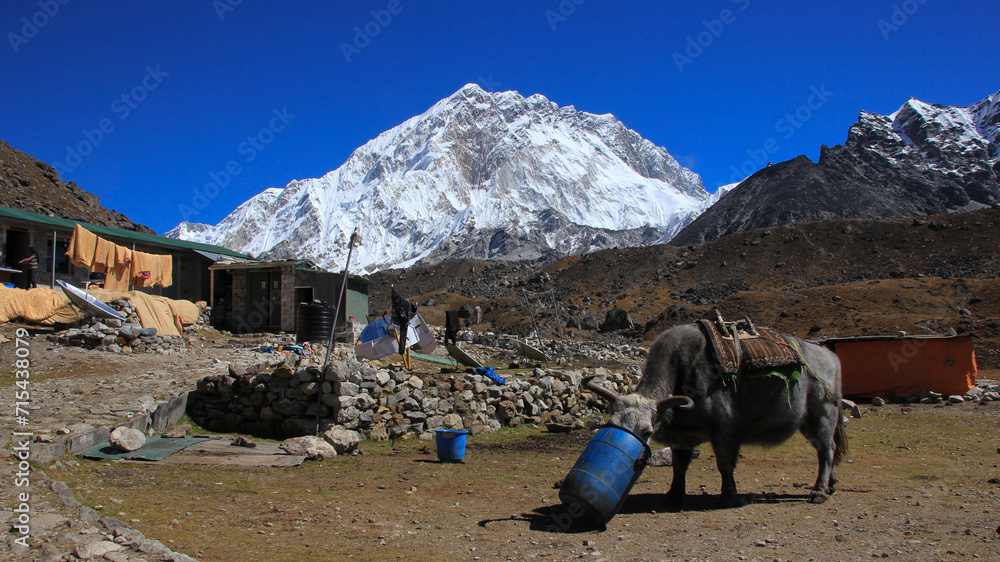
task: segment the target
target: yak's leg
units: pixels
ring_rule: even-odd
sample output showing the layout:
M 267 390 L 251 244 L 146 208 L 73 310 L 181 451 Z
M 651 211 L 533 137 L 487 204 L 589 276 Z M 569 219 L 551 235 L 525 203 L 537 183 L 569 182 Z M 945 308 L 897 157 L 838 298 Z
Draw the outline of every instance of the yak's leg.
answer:
M 667 504 L 677 505 L 682 503 L 685 495 L 686 485 L 686 473 L 693 457 L 693 449 L 683 449 L 671 448 L 673 472 L 673 479 L 669 490 L 666 497 Z
M 804 434 L 817 451 L 818 465 L 818 476 L 810 496 L 810 503 L 824 503 L 834 491 L 835 478 L 833 461 L 835 448 L 834 434 L 840 413 L 836 406 L 830 405 L 825 405 L 821 408 L 817 408 L 822 414 L 811 420 L 811 424 L 802 428 Z
M 716 456 L 717 466 L 722 478 L 721 495 L 718 505 L 723 508 L 740 506 L 734 475 L 740 448 L 740 444 L 736 436 L 727 432 L 723 433 L 716 433 L 712 440 L 713 448 Z

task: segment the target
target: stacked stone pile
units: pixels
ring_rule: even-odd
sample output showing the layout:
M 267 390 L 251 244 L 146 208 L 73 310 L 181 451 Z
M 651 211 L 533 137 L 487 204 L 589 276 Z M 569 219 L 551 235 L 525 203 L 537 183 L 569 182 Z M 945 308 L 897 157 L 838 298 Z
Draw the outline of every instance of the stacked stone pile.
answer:
M 993 381 L 982 381 L 963 395 L 944 395 L 931 391 L 923 391 L 919 395 L 897 394 L 884 397 L 877 397 L 872 400 L 873 406 L 881 406 L 888 403 L 905 404 L 939 404 L 943 403 L 958 404 L 967 402 L 976 403 L 982 403 L 996 401 L 1000 401 L 1000 385 Z
M 593 415 L 604 405 L 589 392 L 580 390 L 581 379 L 590 374 L 604 377 L 606 386 L 620 393 L 627 393 L 635 386 L 640 375 L 635 369 L 626 374 L 611 374 L 601 368 L 581 371 L 536 368 L 530 377 L 513 379 L 502 385 L 476 374 L 417 375 L 398 369 L 378 368 L 375 363 L 348 361 L 334 361 L 324 372 L 316 366 L 294 367 L 286 364 L 264 373 L 259 367 L 247 369 L 232 366 L 229 374 L 208 376 L 198 382 L 196 391 L 190 395 L 186 412 L 200 425 L 214 431 L 232 431 L 271 436 L 294 436 L 314 434 L 318 415 L 321 430 L 338 429 L 354 430 L 373 440 L 402 437 L 408 434 L 421 435 L 439 429 L 466 429 L 476 433 L 524 423 L 569 423 Z
M 79 326 L 48 335 L 48 340 L 60 345 L 82 347 L 95 350 L 116 353 L 150 353 L 167 354 L 182 353 L 189 347 L 202 345 L 194 335 L 176 336 L 158 335 L 155 328 L 143 328 L 137 320 L 124 322 L 117 319 L 97 319 L 92 317 L 83 320 Z

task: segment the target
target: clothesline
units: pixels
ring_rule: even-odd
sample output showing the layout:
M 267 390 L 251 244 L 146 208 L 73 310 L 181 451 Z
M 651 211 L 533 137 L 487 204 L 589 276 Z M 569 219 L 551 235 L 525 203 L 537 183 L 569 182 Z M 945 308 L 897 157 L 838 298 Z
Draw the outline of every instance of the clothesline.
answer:
M 168 287 L 172 285 L 172 268 L 173 260 L 171 255 L 153 254 L 133 250 L 97 236 L 77 223 L 65 255 L 69 258 L 71 263 L 78 267 L 103 268 L 105 272 L 105 289 L 116 291 L 127 291 L 130 285 L 145 288 L 157 286 Z

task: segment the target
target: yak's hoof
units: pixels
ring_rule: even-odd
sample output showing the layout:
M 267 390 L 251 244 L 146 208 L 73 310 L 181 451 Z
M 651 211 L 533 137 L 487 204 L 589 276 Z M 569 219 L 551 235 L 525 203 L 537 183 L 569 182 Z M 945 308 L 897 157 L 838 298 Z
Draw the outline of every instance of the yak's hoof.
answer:
M 738 495 L 722 495 L 717 503 L 717 507 L 721 509 L 740 507 L 744 505 L 744 503 Z
M 826 502 L 830 498 L 827 494 L 817 491 L 813 491 L 810 496 L 809 502 L 815 504 L 821 504 Z

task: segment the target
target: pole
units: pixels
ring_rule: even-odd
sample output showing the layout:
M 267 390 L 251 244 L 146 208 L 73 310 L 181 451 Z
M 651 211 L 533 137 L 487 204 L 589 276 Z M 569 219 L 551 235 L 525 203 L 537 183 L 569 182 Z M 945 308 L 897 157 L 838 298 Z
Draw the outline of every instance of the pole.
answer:
M 50 288 L 54 290 L 55 286 L 56 262 L 56 250 L 57 232 L 54 228 L 53 232 L 52 253 L 52 266 L 50 278 Z
M 131 282 L 133 278 L 130 274 L 129 278 L 130 278 L 129 286 L 128 290 L 130 291 L 134 290 L 134 284 Z M 135 255 L 135 243 L 132 244 L 133 261 L 134 263 L 135 258 L 134 253 Z
M 522 287 L 522 294 L 525 300 L 526 305 L 527 305 L 532 322 L 537 338 L 541 341 L 542 337 L 537 323 L 533 312 L 533 308 L 525 290 Z
M 348 279 L 349 266 L 355 243 L 360 243 L 360 237 L 355 229 L 350 236 L 348 246 L 348 255 L 344 270 L 344 275 L 341 289 L 335 310 L 334 320 L 327 348 L 319 382 L 316 418 L 316 435 L 320 435 L 320 409 L 326 369 L 329 363 L 331 353 L 335 343 L 336 326 L 340 313 L 341 306 L 346 290 Z

